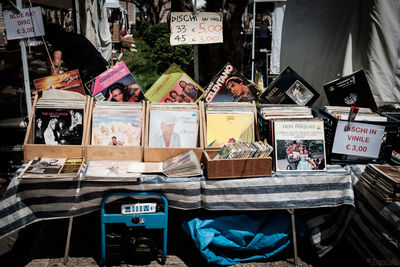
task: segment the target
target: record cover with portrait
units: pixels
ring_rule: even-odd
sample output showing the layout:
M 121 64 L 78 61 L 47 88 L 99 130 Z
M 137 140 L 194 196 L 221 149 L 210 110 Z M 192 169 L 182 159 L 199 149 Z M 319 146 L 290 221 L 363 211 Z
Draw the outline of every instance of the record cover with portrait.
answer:
M 199 130 L 199 115 L 197 110 L 173 109 L 150 109 L 149 130 L 149 147 L 157 147 L 190 148 L 197 147 Z
M 145 97 L 152 102 L 173 103 L 196 103 L 203 97 L 204 93 L 204 89 L 199 85 L 182 70 L 178 65 L 174 63 L 169 67 L 149 89 L 145 94 Z
M 273 125 L 275 152 L 275 167 L 276 171 L 326 171 L 326 159 L 323 121 L 320 119 L 288 119 L 286 120 L 272 120 Z
M 109 69 L 104 72 L 91 81 L 85 84 L 86 88 L 90 91 L 95 101 L 129 102 L 140 102 L 143 98 L 143 94 L 142 90 L 140 86 L 137 82 L 124 62 L 122 61 L 117 63 Z
M 295 104 L 303 106 L 311 106 L 318 98 L 320 94 L 297 73 L 290 67 L 288 65 L 276 78 L 263 92 L 260 97 L 261 101 L 268 104 Z
M 250 102 L 255 101 L 260 93 L 255 84 L 254 84 L 242 75 L 234 66 L 229 63 L 227 63 L 216 75 L 206 87 L 206 92 L 204 98 L 205 102 L 209 103 L 212 102 Z
M 332 81 L 323 85 L 329 104 L 333 106 L 350 106 L 354 104 L 359 107 L 366 107 L 376 109 L 377 107 L 376 103 L 373 96 L 365 74 L 364 70 L 360 70 L 351 74 Z
M 34 144 L 59 145 L 82 145 L 83 127 L 84 109 L 53 108 L 35 108 L 35 137 Z

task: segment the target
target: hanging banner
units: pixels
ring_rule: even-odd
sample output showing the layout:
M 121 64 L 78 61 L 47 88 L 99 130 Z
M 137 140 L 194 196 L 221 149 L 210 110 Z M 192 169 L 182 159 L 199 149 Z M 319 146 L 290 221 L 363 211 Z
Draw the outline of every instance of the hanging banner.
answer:
M 351 126 L 348 126 L 348 122 L 340 120 L 337 125 L 332 151 L 334 153 L 357 156 L 365 157 L 378 158 L 380 150 L 383 136 L 385 131 L 385 126 L 362 123 L 358 123 L 354 122 Z
M 171 12 L 171 18 L 170 20 L 171 30 L 170 45 L 197 44 L 223 43 L 223 33 L 222 16 L 220 13 L 208 12 L 201 12 L 194 14 L 191 12 Z
M 18 14 L 14 11 L 5 11 L 3 14 L 6 28 L 7 36 L 7 40 L 19 39 L 40 36 L 44 35 L 44 29 L 42 15 L 40 7 L 36 7 L 32 8 L 20 9 L 20 13 Z

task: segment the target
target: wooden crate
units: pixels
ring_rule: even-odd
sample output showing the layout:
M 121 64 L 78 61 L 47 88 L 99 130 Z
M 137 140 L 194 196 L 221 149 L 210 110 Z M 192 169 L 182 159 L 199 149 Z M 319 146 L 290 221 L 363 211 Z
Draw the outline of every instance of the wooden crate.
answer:
M 54 158 L 84 158 L 84 145 L 86 142 L 86 132 L 88 129 L 87 122 L 88 122 L 90 103 L 91 97 L 86 95 L 86 104 L 84 113 L 83 124 L 83 128 L 82 141 L 81 145 L 54 145 L 38 144 L 34 144 L 34 137 L 35 117 L 34 112 L 38 98 L 37 94 L 34 99 L 32 110 L 29 121 L 24 141 L 24 161 L 27 162 L 37 157 Z
M 142 131 L 141 146 L 121 146 L 91 145 L 91 140 L 92 118 L 92 114 L 94 106 L 94 101 L 92 100 L 90 105 L 90 109 L 88 125 L 89 125 L 87 133 L 85 149 L 85 156 L 86 160 L 134 160 L 143 161 L 143 155 L 144 147 L 143 149 L 144 135 L 144 131 Z M 145 103 L 143 100 L 142 105 L 142 129 L 144 129 L 145 109 Z
M 203 123 L 201 108 L 202 110 L 203 102 L 200 101 L 198 104 L 199 110 L 199 127 L 198 142 L 199 146 L 191 148 L 162 148 L 150 147 L 148 146 L 149 140 L 148 134 L 149 132 L 149 122 L 151 102 L 147 102 L 146 115 L 145 138 L 144 145 L 144 162 L 161 162 L 166 160 L 170 158 L 188 151 L 193 150 L 197 157 L 200 163 L 203 151 L 204 143 L 202 132 Z
M 235 159 L 221 159 L 213 160 L 214 156 L 218 153 L 218 150 L 204 150 L 202 160 L 206 173 L 208 179 L 240 178 L 251 177 L 256 177 L 271 176 L 272 170 L 272 157 L 264 158 Z

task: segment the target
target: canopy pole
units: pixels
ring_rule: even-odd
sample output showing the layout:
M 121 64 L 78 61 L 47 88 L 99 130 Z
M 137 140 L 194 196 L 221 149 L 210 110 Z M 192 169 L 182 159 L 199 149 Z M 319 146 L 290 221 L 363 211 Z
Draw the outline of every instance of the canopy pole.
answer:
M 256 2 L 257 1 L 253 0 L 253 11 L 252 28 L 252 65 L 251 80 L 254 81 L 255 65 L 255 29 L 256 11 Z
M 74 0 L 75 17 L 76 32 L 77 34 L 81 34 L 81 33 L 80 16 L 79 11 L 80 13 L 79 0 Z
M 27 109 L 28 117 L 30 117 L 31 112 L 32 108 L 31 95 L 30 83 L 28 67 L 27 54 L 26 47 L 26 43 L 25 39 L 20 39 L 19 44 L 20 44 L 22 61 L 23 73 L 24 81 L 25 93 Z M 17 0 L 16 3 L 18 9 L 22 9 L 22 2 L 21 0 Z

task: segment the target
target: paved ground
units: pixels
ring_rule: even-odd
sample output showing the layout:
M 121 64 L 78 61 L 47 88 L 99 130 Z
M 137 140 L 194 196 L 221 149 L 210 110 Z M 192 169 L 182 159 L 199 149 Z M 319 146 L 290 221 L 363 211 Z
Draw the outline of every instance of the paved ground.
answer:
M 73 226 L 70 251 L 68 260 L 64 265 L 64 253 L 68 223 L 68 219 L 44 221 L 32 224 L 19 231 L 17 239 L 10 251 L 0 256 L 0 266 L 54 267 L 59 266 L 99 266 L 100 252 L 100 240 L 99 236 L 100 230 L 99 215 L 97 212 L 75 218 Z M 165 266 L 215 266 L 206 263 L 195 247 L 193 243 L 184 233 L 178 224 L 188 213 L 181 211 L 171 210 L 170 215 L 169 234 L 168 239 L 168 256 Z M 315 266 L 346 266 L 350 263 L 354 266 L 362 266 L 363 262 L 355 256 L 354 251 L 345 244 L 341 245 L 338 249 L 322 259 L 318 259 L 307 239 L 299 242 L 299 259 L 298 266 L 302 267 Z M 293 266 L 293 250 L 292 246 L 263 262 L 238 263 L 235 267 L 281 266 Z M 119 262 L 110 266 L 161 266 L 157 261 L 140 263 L 131 262 L 127 263 Z

